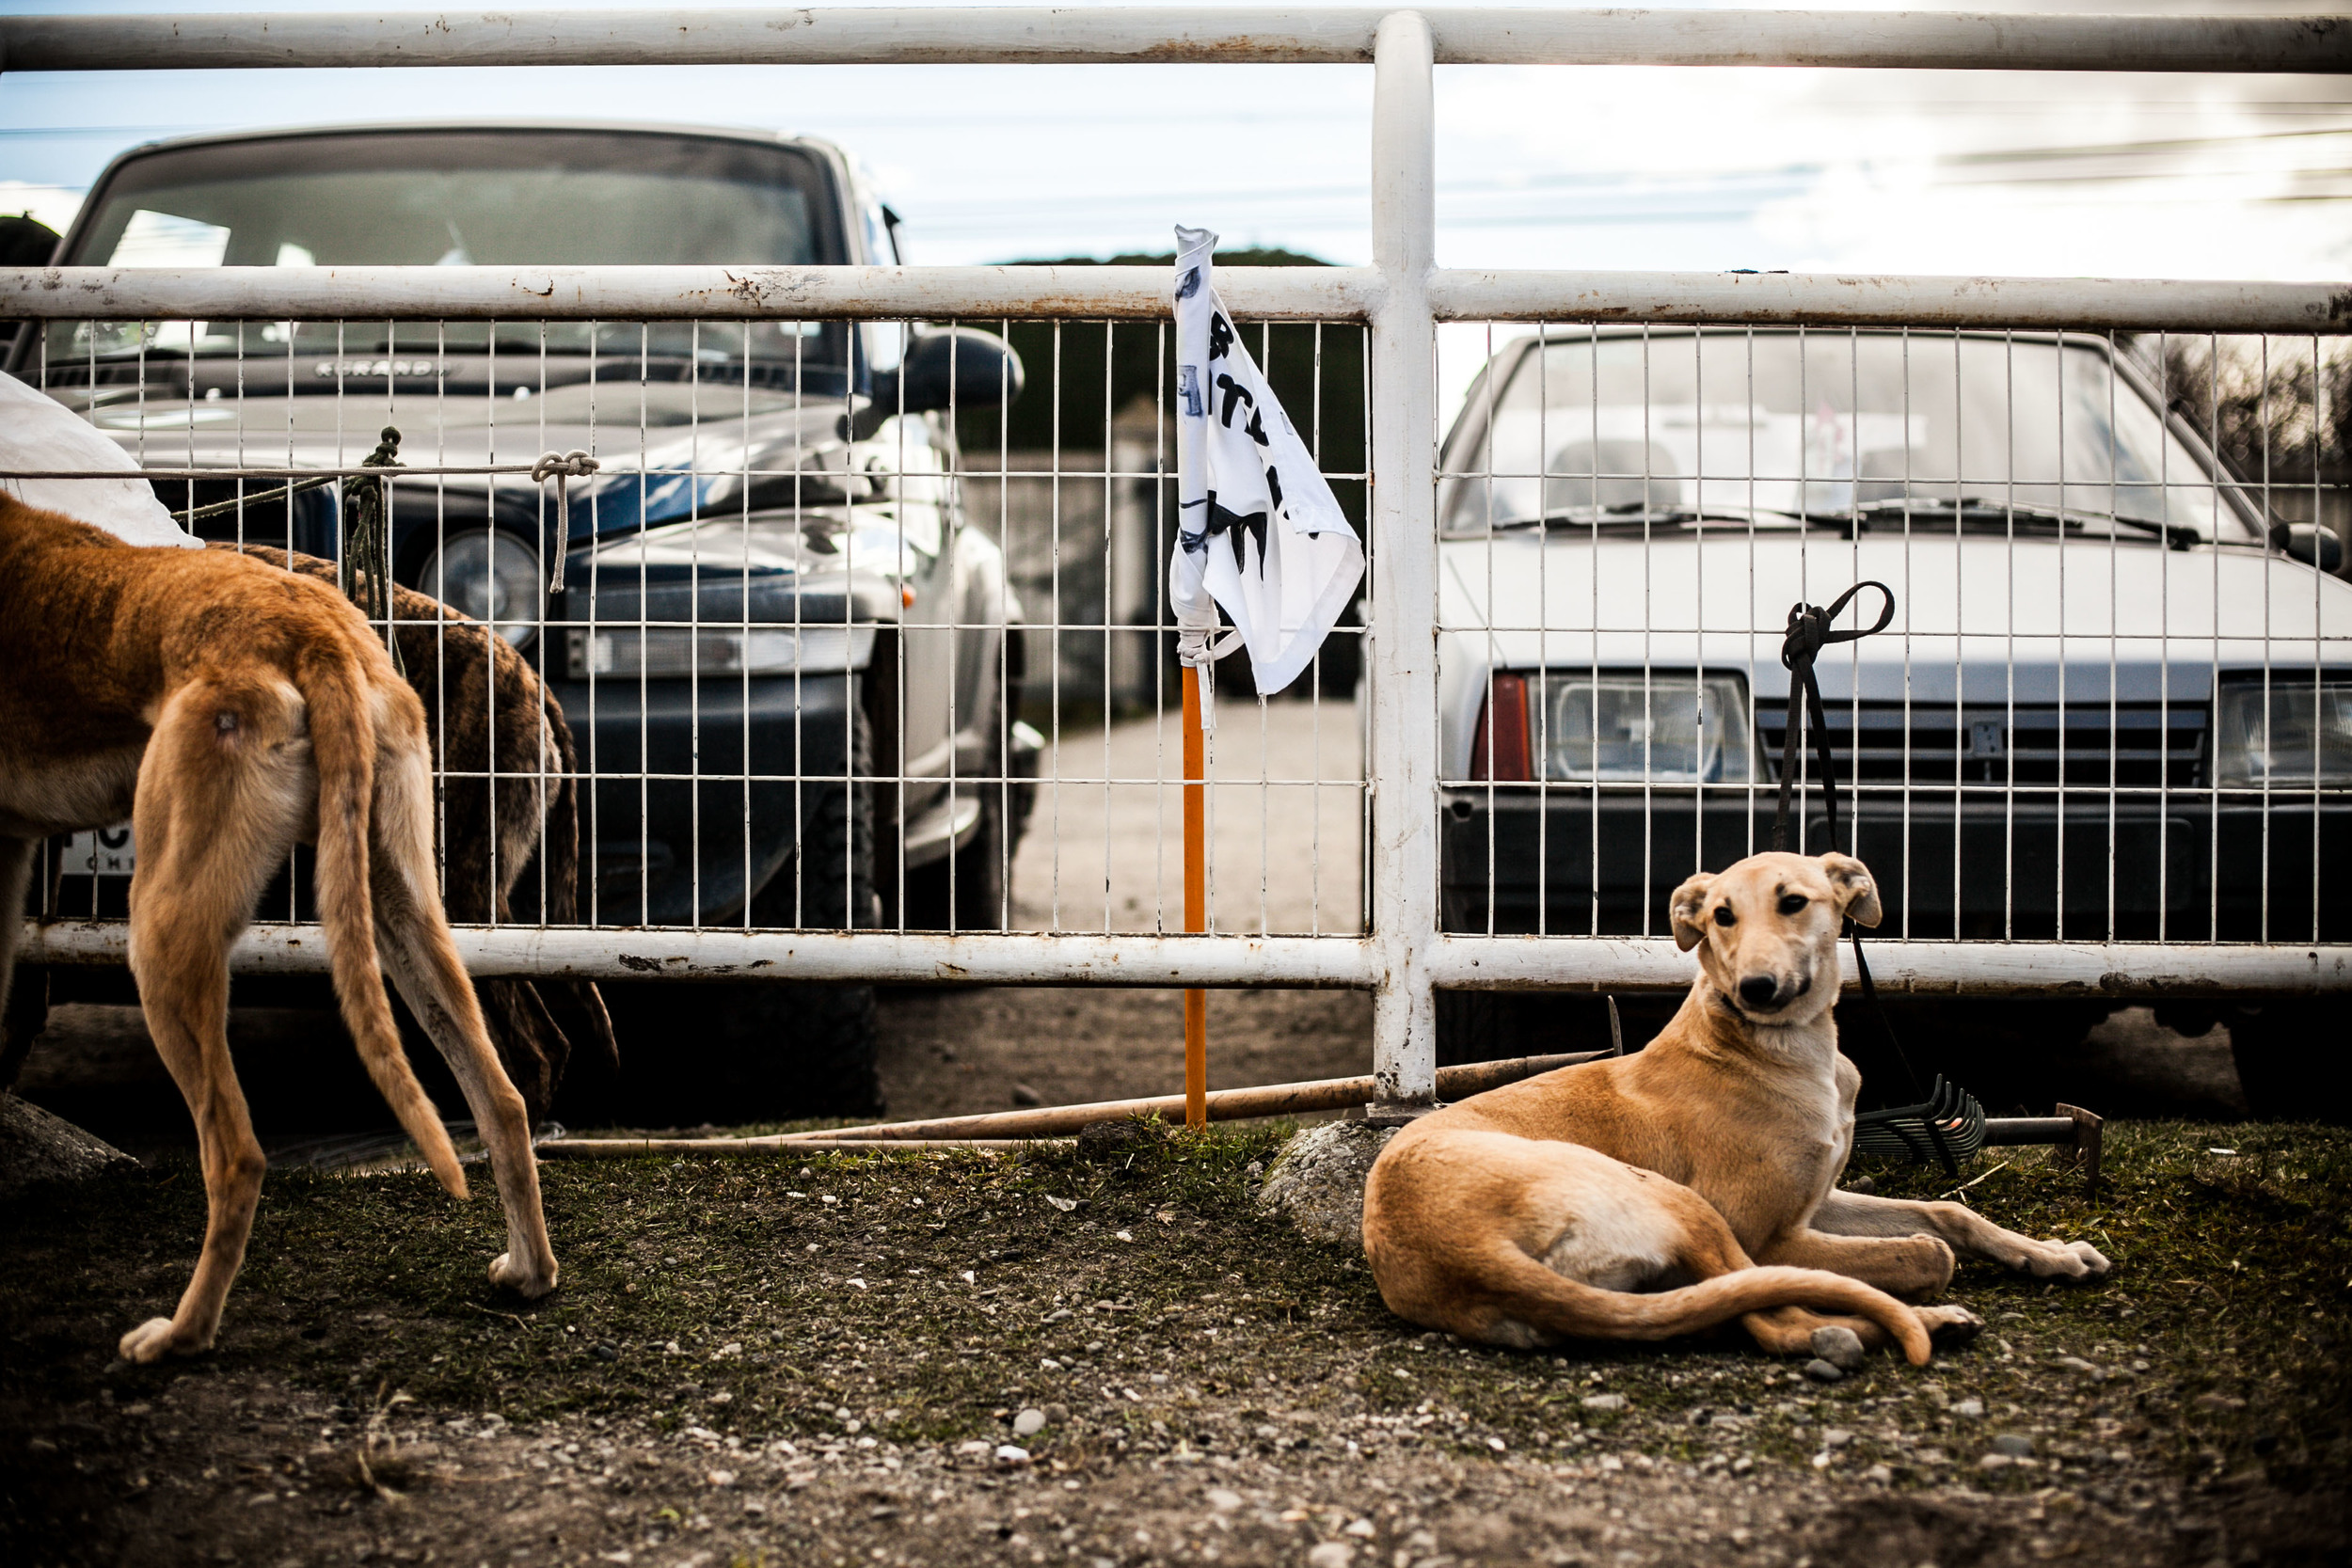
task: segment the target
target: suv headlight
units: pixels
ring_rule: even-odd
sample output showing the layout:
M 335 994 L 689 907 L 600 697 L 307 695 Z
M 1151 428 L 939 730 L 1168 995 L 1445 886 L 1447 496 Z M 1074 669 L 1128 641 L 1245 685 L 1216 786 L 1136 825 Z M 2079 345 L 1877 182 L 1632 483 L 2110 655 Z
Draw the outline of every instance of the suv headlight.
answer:
M 2220 787 L 2287 789 L 2352 784 L 2352 683 L 2273 674 L 2267 679 L 2235 679 L 2221 683 L 2217 699 L 2216 777 Z
M 418 584 L 421 592 L 491 626 L 511 644 L 524 647 L 536 632 L 544 611 L 544 588 L 538 549 L 515 533 L 487 527 L 451 531 L 423 563 Z
M 876 635 L 875 626 L 628 626 L 575 628 L 567 633 L 569 676 L 576 680 L 601 677 L 767 676 L 860 670 L 870 661 Z
M 1745 682 L 1734 675 L 1497 672 L 1491 678 L 1487 702 L 1478 721 L 1469 770 L 1472 779 L 1631 782 L 1669 784 L 1746 783 L 1761 776 Z

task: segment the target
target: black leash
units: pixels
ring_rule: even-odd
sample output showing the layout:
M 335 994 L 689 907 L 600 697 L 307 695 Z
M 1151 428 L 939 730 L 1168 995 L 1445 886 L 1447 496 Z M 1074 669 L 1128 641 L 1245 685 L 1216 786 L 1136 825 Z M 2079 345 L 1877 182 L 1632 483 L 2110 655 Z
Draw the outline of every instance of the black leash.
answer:
M 1773 850 L 1791 849 L 1790 817 L 1804 728 L 1811 724 L 1824 805 L 1829 849 L 1841 852 L 1836 768 L 1825 708 L 1815 673 L 1815 661 L 1822 647 L 1857 641 L 1883 630 L 1890 624 L 1897 605 L 1891 590 L 1876 580 L 1866 580 L 1850 587 L 1826 609 L 1799 602 L 1789 611 L 1781 659 L 1792 676 L 1784 729 L 1778 804 L 1772 837 Z M 1945 1097 L 1940 1080 L 1934 1099 L 1923 1097 L 1918 1079 L 1879 998 L 1863 949 L 1860 929 L 1849 919 L 1843 930 L 1851 942 L 1862 991 L 1919 1104 L 1866 1114 L 1856 1121 L 1878 1120 L 1891 1124 L 1914 1117 L 1923 1120 L 1935 1153 L 1948 1173 L 1957 1174 L 1958 1164 L 1938 1124 L 1937 1109 Z M 1876 590 L 1883 598 L 1881 612 L 1873 625 L 1846 630 L 1832 629 L 1836 620 L 1865 588 Z M 1854 813 L 1858 824 L 1858 794 Z

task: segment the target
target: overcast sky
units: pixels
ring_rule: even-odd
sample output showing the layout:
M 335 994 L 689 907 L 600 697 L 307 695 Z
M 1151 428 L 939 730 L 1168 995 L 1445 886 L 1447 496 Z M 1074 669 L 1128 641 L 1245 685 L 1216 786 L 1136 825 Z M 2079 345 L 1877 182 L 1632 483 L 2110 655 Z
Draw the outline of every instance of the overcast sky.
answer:
M 2352 85 L 2342 78 L 1582 68 L 1453 68 L 1438 70 L 1439 259 L 1444 264 L 1715 269 L 1739 266 L 1976 273 L 2324 278 L 2352 276 Z M 1342 262 L 1367 260 L 1369 67 L 957 67 L 917 66 L 14 73 L 0 76 L 0 205 L 61 221 L 111 154 L 145 139 L 200 131 L 346 120 L 492 116 L 648 119 L 774 128 L 832 137 L 863 158 L 907 219 L 914 261 L 959 262 L 1167 248 L 1175 221 L 1213 226 L 1232 243 L 1290 245 Z M 332 10 L 339 5 L 0 0 L 0 11 Z M 1248 147 L 1246 162 L 1191 163 L 1174 132 L 1209 102 L 1221 105 L 1219 148 Z M 2140 0 L 2131 9 L 2282 11 L 2281 0 L 2166 7 Z
M 1628 68 L 1446 67 L 1438 71 L 1439 262 L 1446 265 L 1718 270 L 1736 267 L 1963 274 L 2337 279 L 2352 277 L 2352 81 L 2318 75 L 2230 76 Z M 1213 227 L 1232 245 L 1284 245 L 1343 263 L 1368 261 L 1370 68 L 1343 66 L 828 67 L 824 66 L 30 73 L 0 74 L 0 212 L 28 209 L 60 229 L 110 156 L 141 141 L 189 133 L 293 124 L 474 117 L 645 119 L 762 127 L 831 137 L 864 161 L 904 218 L 911 261 L 972 262 L 1168 250 L 1176 222 Z M 350 9 L 349 1 L 159 0 L 0 0 L 0 13 Z M 2098 0 L 2068 8 L 2265 13 L 2338 8 L 2286 0 Z M 1450 407 L 1489 349 L 1480 327 L 1441 332 L 1441 395 Z M 1245 157 L 1188 158 L 1187 132 L 1208 151 Z

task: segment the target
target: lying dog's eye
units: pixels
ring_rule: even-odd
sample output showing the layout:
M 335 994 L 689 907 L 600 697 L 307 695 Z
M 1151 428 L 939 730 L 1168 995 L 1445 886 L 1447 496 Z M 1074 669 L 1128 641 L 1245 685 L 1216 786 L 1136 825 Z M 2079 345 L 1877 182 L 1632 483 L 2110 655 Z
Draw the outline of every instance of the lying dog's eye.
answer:
M 1794 915 L 1803 911 L 1810 901 L 1803 895 L 1788 895 L 1782 897 L 1778 905 L 1778 911 L 1783 915 Z
M 1737 916 L 1729 905 L 1716 907 L 1714 913 L 1714 919 L 1716 924 L 1722 927 L 1730 927 L 1736 924 Z

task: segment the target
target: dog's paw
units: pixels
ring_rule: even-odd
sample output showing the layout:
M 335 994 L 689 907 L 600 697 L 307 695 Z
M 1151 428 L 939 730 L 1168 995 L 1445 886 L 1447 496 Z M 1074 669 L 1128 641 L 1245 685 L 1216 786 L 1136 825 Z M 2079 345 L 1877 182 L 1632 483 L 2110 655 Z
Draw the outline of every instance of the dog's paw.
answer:
M 504 1253 L 493 1259 L 488 1271 L 491 1281 L 500 1288 L 513 1291 L 528 1300 L 538 1300 L 555 1290 L 558 1269 L 551 1259 L 543 1270 L 534 1270 L 516 1261 L 512 1253 Z
M 2107 1275 L 2112 1267 L 2111 1261 L 2089 1243 L 2081 1241 L 2064 1242 L 2053 1237 L 2051 1243 L 2069 1252 L 2084 1265 L 2084 1274 L 2074 1277 L 2100 1278 Z
M 173 1319 L 159 1316 L 141 1324 L 122 1336 L 119 1345 L 119 1353 L 123 1359 L 137 1364 L 151 1364 L 178 1348 L 173 1341 Z
M 1939 1348 L 1949 1350 L 1963 1347 L 1973 1342 L 1985 1327 L 1984 1320 L 1966 1307 L 1947 1304 L 1915 1308 L 1919 1322 Z
M 2053 1238 L 2026 1254 L 2017 1265 L 2038 1278 L 2075 1280 L 2103 1277 L 2111 1268 L 2110 1261 L 2087 1243 L 2063 1241 Z

